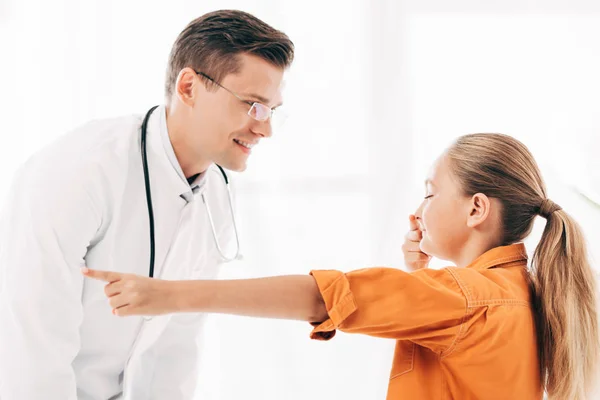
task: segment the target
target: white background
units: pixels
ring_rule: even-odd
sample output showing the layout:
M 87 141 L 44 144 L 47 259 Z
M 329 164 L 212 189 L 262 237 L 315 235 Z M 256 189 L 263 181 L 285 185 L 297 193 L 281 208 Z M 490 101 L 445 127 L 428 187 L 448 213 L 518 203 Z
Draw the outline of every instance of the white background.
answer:
M 245 260 L 225 267 L 222 278 L 304 273 L 315 268 L 350 270 L 378 264 L 402 268 L 401 249 L 408 214 L 417 207 L 424 192 L 422 183 L 429 165 L 455 136 L 473 132 L 504 132 L 519 138 L 533 150 L 549 186 L 550 197 L 578 219 L 587 234 L 593 258 L 600 261 L 600 210 L 575 192 L 580 191 L 600 203 L 600 72 L 600 3 L 592 1 L 469 1 L 465 0 L 343 1 L 150 1 L 0 0 L 0 200 L 4 198 L 14 171 L 33 151 L 87 120 L 143 111 L 161 101 L 167 56 L 176 36 L 191 19 L 221 7 L 247 10 L 287 33 L 296 45 L 296 61 L 286 78 L 285 102 L 291 115 L 284 130 L 254 151 L 248 172 L 238 176 L 238 216 Z M 308 324 L 221 316 L 213 316 L 208 323 L 198 399 L 384 399 L 394 342 L 341 334 L 329 343 L 310 342 Z M 532 250 L 543 226 L 541 221 L 527 245 Z

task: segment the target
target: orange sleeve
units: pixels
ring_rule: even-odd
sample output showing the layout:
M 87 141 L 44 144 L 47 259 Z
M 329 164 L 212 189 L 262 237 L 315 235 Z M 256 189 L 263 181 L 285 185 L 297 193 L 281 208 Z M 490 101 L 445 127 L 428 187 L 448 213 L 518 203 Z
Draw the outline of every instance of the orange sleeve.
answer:
M 369 268 L 346 273 L 332 270 L 319 270 L 311 271 L 323 298 L 330 318 L 316 326 L 311 333 L 311 339 L 327 340 L 334 336 L 336 329 L 349 333 L 358 333 L 400 340 L 410 340 L 436 351 L 441 351 L 453 341 L 467 314 L 467 301 L 454 277 L 446 270 L 425 269 L 410 273 L 390 268 Z

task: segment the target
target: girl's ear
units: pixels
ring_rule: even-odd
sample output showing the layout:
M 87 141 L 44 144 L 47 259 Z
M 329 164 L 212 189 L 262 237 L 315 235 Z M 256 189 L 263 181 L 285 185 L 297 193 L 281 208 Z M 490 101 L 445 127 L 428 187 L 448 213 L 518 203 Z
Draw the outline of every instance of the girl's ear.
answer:
M 471 197 L 469 207 L 470 205 L 470 211 L 467 220 L 467 226 L 473 228 L 478 226 L 488 219 L 489 214 L 490 216 L 490 211 L 491 203 L 489 198 L 484 194 L 480 193 L 476 193 Z

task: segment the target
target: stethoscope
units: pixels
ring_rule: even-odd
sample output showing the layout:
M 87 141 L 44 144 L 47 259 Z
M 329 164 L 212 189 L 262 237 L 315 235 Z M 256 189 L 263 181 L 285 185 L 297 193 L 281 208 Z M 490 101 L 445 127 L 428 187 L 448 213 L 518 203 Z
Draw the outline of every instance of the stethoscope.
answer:
M 149 220 L 150 232 L 150 258 L 149 277 L 153 277 L 154 273 L 155 255 L 155 241 L 154 216 L 150 184 L 148 164 L 147 160 L 146 143 L 147 125 L 149 118 L 152 113 L 158 106 L 154 106 L 145 115 L 141 128 L 141 141 L 142 159 Z M 224 179 L 228 195 L 229 205 L 234 229 L 237 248 L 234 257 L 229 257 L 225 255 L 218 241 L 214 224 L 208 203 L 203 192 L 201 196 L 206 209 L 213 236 L 214 242 L 218 251 L 224 262 L 229 262 L 241 259 L 240 251 L 239 238 L 236 223 L 228 177 L 221 166 L 215 164 L 219 169 Z

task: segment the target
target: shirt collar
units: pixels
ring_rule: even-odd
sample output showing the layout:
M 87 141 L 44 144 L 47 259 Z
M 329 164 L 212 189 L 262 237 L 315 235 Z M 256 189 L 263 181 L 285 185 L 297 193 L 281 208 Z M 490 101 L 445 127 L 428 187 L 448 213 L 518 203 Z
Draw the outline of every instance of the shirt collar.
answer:
M 514 265 L 522 265 L 526 266 L 528 257 L 527 254 L 526 249 L 523 243 L 519 243 L 515 244 L 496 247 L 489 250 L 480 256 L 470 264 L 466 268 L 483 269 L 487 269 L 495 267 L 507 266 L 507 264 Z
M 155 110 L 155 112 L 159 118 L 157 122 L 160 133 L 160 139 L 162 143 L 162 146 L 173 170 L 181 184 L 178 184 L 180 193 L 178 194 L 188 203 L 193 200 L 194 195 L 204 189 L 207 173 L 205 172 L 201 174 L 190 184 L 187 180 L 178 161 L 169 136 L 166 120 L 166 107 L 162 105 Z

